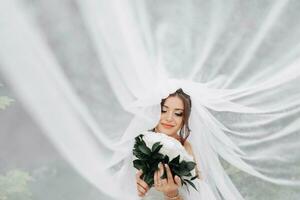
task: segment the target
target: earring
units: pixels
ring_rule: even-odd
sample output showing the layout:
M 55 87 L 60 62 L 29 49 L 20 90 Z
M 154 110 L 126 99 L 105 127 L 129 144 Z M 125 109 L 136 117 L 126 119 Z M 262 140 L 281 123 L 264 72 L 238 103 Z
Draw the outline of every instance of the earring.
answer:
M 179 134 L 181 137 L 184 137 L 185 131 L 185 125 L 181 127 Z
M 180 136 L 180 133 L 182 128 L 177 131 L 177 135 Z

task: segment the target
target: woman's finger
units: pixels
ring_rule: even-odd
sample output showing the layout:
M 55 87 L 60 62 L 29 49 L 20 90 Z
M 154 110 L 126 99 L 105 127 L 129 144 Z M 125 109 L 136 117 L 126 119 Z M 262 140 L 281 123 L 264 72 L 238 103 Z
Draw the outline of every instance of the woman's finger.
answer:
M 142 193 L 138 191 L 138 195 L 139 197 L 143 197 L 143 194 Z
M 141 185 L 137 184 L 137 188 L 139 192 L 143 193 L 143 194 L 147 192 L 147 190 L 143 187 Z
M 157 174 L 157 183 L 159 188 L 162 184 L 161 181 L 161 180 L 160 176 L 161 177 L 160 169 L 159 171 L 158 169 Z
M 149 188 L 147 183 L 142 180 L 138 180 L 140 181 L 136 181 L 138 182 L 136 183 L 142 187 L 147 191 L 148 189 Z
M 140 185 L 139 181 L 137 181 L 137 186 L 138 196 L 142 197 L 146 194 L 147 190 L 144 186 Z
M 140 180 L 140 177 L 142 174 L 143 173 L 142 170 L 138 170 L 140 171 L 137 171 L 136 176 L 136 180 Z
M 136 182 L 146 190 L 150 189 L 149 188 L 148 184 L 143 180 L 139 177 L 142 175 L 142 171 L 140 170 L 139 170 L 136 175 Z
M 164 186 L 168 184 L 167 179 L 165 177 L 164 179 L 160 179 L 162 187 L 163 186 Z
M 162 163 L 160 163 L 159 166 L 159 170 L 160 180 L 163 175 L 164 173 L 164 168 Z
M 142 197 L 145 196 L 145 193 L 143 193 L 139 191 L 138 192 L 138 196 Z
M 168 183 L 166 178 L 162 178 L 164 173 L 164 168 L 162 163 L 160 163 L 159 168 L 159 173 L 158 180 L 159 184 L 162 184 L 159 186 L 164 186 L 168 184 L 166 183 Z
M 174 178 L 176 184 L 181 187 L 182 185 L 182 183 L 180 177 L 177 176 L 177 174 Z
M 168 183 L 174 183 L 173 176 L 169 166 L 166 164 L 165 165 L 165 166 L 167 174 L 167 179 Z
M 154 176 L 154 185 L 157 190 L 157 181 L 158 177 L 157 179 L 158 174 L 157 176 L 157 171 L 155 171 Z

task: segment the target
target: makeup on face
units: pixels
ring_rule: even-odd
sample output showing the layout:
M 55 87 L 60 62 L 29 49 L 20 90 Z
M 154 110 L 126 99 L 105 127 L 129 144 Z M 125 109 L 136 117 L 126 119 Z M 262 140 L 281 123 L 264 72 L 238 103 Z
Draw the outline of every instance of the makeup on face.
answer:
M 181 99 L 177 97 L 169 97 L 164 103 L 161 108 L 161 117 L 158 126 L 157 125 L 158 130 L 168 135 L 172 136 L 176 136 L 177 132 L 181 127 L 183 120 L 183 111 L 184 111 L 183 107 L 183 103 Z
M 179 108 L 175 108 L 174 111 L 175 111 L 174 114 L 179 117 L 183 116 L 183 109 Z M 167 111 L 168 108 L 169 110 L 169 107 L 165 105 L 164 104 L 161 110 L 162 113 L 166 113 Z
M 174 125 L 169 124 L 165 123 L 161 123 L 164 128 L 170 129 L 174 127 Z

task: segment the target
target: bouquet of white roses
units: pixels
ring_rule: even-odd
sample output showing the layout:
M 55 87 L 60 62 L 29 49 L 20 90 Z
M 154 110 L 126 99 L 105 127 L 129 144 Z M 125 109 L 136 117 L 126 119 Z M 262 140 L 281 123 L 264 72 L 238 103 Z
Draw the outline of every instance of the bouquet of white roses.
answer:
M 135 138 L 135 142 L 133 150 L 133 154 L 136 158 L 133 162 L 134 167 L 139 170 L 141 169 L 143 172 L 142 179 L 151 187 L 154 183 L 154 174 L 157 169 L 158 171 L 158 165 L 160 162 L 164 164 L 168 164 L 174 177 L 176 174 L 181 180 L 182 184 L 187 186 L 187 184 L 191 185 L 195 189 L 197 190 L 193 182 L 192 181 L 197 178 L 195 168 L 196 164 L 193 160 L 193 157 L 189 155 L 179 141 L 162 133 L 157 133 L 148 131 L 144 134 L 140 134 Z M 166 178 L 166 174 L 164 169 L 164 175 L 160 178 Z

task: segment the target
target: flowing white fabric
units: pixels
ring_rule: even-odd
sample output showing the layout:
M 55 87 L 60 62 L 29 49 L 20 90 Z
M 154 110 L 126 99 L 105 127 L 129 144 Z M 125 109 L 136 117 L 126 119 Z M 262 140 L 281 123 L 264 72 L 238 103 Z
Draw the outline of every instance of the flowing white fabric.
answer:
M 227 162 L 239 171 L 237 176 L 244 176 L 243 172 L 258 178 L 262 182 L 267 182 L 284 187 L 299 189 L 300 183 L 298 166 L 300 161 L 299 145 L 300 79 L 300 41 L 298 36 L 300 31 L 298 1 L 268 1 L 256 2 L 234 1 L 131 1 L 103 0 L 75 1 L 84 23 L 84 29 L 92 41 L 93 47 L 110 86 L 105 92 L 110 94 L 110 88 L 121 106 L 119 113 L 130 113 L 131 121 L 120 131 L 103 132 L 84 104 L 74 91 L 74 86 L 65 75 L 60 64 L 46 41 L 47 31 L 37 25 L 20 1 L 4 0 L 0 8 L 0 68 L 1 72 L 33 117 L 40 125 L 49 139 L 80 174 L 96 186 L 104 193 L 116 199 L 138 199 L 135 186 L 135 171 L 132 166 L 132 150 L 134 138 L 141 132 L 153 128 L 158 121 L 160 113 L 160 100 L 180 87 L 192 98 L 192 111 L 190 120 L 191 134 L 188 139 L 192 145 L 204 182 L 199 182 L 202 189 L 213 193 L 191 193 L 185 198 L 190 200 L 208 199 L 227 200 L 244 199 L 239 190 L 244 188 L 255 193 L 259 188 L 249 181 L 236 187 L 224 166 Z M 85 78 L 86 86 L 97 83 Z M 61 112 L 49 115 L 53 109 Z M 100 109 L 107 110 L 107 105 L 103 104 Z M 81 149 L 76 152 L 74 145 Z M 104 119 L 109 124 L 116 125 Z M 112 133 L 114 138 L 108 137 Z
M 182 199 L 189 199 L 189 196 L 193 195 L 195 199 L 215 200 L 216 199 L 208 184 L 205 181 L 197 179 L 195 182 L 194 180 L 197 191 L 191 188 L 188 190 L 184 187 L 179 188 L 179 195 L 180 195 Z M 145 200 L 164 200 L 165 198 L 163 194 L 152 187 L 149 191 L 142 199 Z

